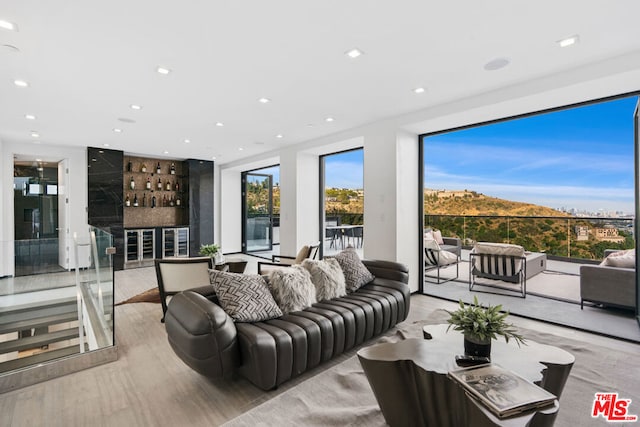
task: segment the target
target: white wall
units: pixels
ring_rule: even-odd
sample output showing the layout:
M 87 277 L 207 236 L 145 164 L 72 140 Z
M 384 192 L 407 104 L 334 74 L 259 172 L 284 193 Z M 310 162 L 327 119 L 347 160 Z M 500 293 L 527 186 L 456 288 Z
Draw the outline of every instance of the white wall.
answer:
M 232 169 L 224 169 L 220 171 L 220 192 L 216 198 L 219 202 L 221 212 L 220 217 L 220 226 L 221 230 L 220 237 L 221 246 L 223 253 L 242 252 L 242 209 L 241 205 L 242 201 L 241 190 L 241 171 Z
M 69 196 L 70 226 L 70 237 L 76 232 L 79 237 L 88 238 L 87 197 L 87 152 L 85 148 L 53 146 L 42 144 L 20 144 L 5 142 L 0 146 L 2 162 L 0 169 L 0 203 L 2 207 L 2 223 L 0 235 L 4 243 L 0 263 L 0 276 L 14 275 L 14 224 L 13 161 L 16 154 L 42 158 L 47 161 L 57 162 L 64 159 L 69 159 L 69 182 L 67 186 L 67 192 Z M 76 264 L 72 246 L 70 252 L 70 268 L 74 269 Z

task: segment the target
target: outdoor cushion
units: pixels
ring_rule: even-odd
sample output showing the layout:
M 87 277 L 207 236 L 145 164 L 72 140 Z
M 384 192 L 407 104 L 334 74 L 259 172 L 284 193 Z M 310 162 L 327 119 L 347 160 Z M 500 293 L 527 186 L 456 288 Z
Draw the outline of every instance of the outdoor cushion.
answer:
M 600 265 L 627 268 L 635 268 L 635 249 L 630 249 L 628 250 L 623 250 L 614 252 L 610 254 L 604 259 Z
M 435 266 L 437 265 L 442 266 L 451 264 L 456 263 L 458 259 L 457 255 L 447 250 L 443 250 L 435 239 L 424 239 L 425 257 L 426 264 Z

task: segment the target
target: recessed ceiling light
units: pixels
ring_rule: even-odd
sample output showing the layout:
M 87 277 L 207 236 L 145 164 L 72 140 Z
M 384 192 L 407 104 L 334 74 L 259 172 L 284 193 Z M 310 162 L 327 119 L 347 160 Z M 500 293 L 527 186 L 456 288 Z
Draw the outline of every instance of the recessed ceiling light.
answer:
M 238 151 L 242 151 L 245 149 L 243 147 L 239 147 L 238 150 Z
M 212 156 L 212 160 L 216 160 L 216 156 Z
M 171 71 L 170 69 L 160 66 L 159 65 L 156 69 L 156 71 L 160 74 L 164 75 L 168 75 Z
M 0 28 L 5 29 L 11 31 L 18 31 L 18 29 L 17 25 L 11 22 L 3 20 L 0 20 Z
M 125 123 L 133 124 L 137 122 L 136 121 L 132 119 L 128 118 L 118 118 L 118 121 Z
M 224 123 L 220 122 L 216 122 L 216 126 L 221 127 L 225 126 L 224 125 Z
M 281 139 L 283 138 L 283 135 L 282 134 L 278 134 L 277 133 L 276 138 Z
M 492 71 L 500 69 L 506 67 L 510 63 L 509 59 L 505 58 L 495 58 L 484 65 L 484 69 L 487 71 Z
M 169 154 L 169 151 L 166 150 L 162 153 L 166 154 Z
M 363 53 L 360 49 L 354 48 L 344 53 L 346 55 L 351 58 L 354 59 L 364 54 Z
M 29 114 L 25 114 L 25 119 L 30 120 L 35 120 L 37 116 Z
M 185 144 L 189 144 L 191 142 L 190 139 L 184 139 L 184 142 Z
M 268 98 L 263 97 L 258 100 L 261 103 L 265 104 L 270 102 L 272 101 Z
M 131 109 L 136 110 L 141 110 L 142 108 L 142 106 L 135 104 L 131 104 L 130 107 Z
M 327 122 L 333 122 L 335 119 L 332 117 L 328 117 L 324 120 Z
M 121 133 L 122 131 L 122 129 L 118 128 L 113 128 L 113 132 L 117 133 Z
M 415 92 L 413 93 L 420 94 L 425 92 L 425 89 L 422 87 L 418 87 L 412 90 Z
M 42 159 L 40 158 L 36 158 L 35 161 L 38 162 L 42 162 Z
M 558 41 L 557 42 L 560 47 L 567 47 L 575 44 L 579 42 L 579 35 L 575 35 Z
M 108 147 L 111 145 L 108 143 L 104 143 L 103 145 L 104 147 Z
M 35 131 L 31 131 L 31 136 L 35 138 L 36 138 L 40 137 L 39 133 Z
M 29 83 L 23 80 L 14 80 L 14 85 L 18 86 L 19 87 L 28 87 L 29 85 Z

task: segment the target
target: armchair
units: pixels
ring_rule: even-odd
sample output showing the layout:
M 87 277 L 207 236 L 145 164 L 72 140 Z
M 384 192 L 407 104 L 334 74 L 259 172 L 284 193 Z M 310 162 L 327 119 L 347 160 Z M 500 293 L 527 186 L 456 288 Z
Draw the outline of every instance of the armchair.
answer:
M 211 257 L 195 257 L 193 258 L 178 258 L 156 259 L 155 264 L 156 273 L 163 314 L 161 321 L 163 324 L 167 308 L 167 297 L 188 289 L 206 286 L 213 289 L 210 284 L 209 273 L 208 269 L 213 268 Z
M 310 245 L 306 245 L 301 248 L 296 256 L 276 255 L 272 255 L 272 262 L 258 262 L 258 274 L 262 275 L 274 268 L 281 267 L 285 267 L 301 263 L 305 259 L 316 259 L 319 250 L 320 242 L 316 242 Z
M 445 245 L 439 245 L 435 239 L 424 239 L 424 245 L 425 281 L 427 281 L 438 284 L 448 282 L 457 279 L 459 276 L 459 267 L 460 255 L 447 249 L 441 247 Z M 455 265 L 456 272 L 454 277 L 442 280 L 440 270 Z M 436 270 L 436 276 L 426 274 L 433 270 Z M 427 280 L 427 278 L 436 279 L 436 281 Z

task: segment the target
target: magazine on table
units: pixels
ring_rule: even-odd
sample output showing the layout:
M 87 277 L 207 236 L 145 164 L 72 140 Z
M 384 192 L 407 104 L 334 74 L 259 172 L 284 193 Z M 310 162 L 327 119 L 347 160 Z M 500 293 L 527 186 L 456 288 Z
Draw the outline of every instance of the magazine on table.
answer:
M 486 364 L 465 368 L 457 369 L 449 372 L 449 376 L 460 384 L 489 409 L 500 418 L 504 418 L 522 413 L 531 409 L 544 407 L 553 403 L 558 398 L 551 393 L 516 374 L 495 364 Z

